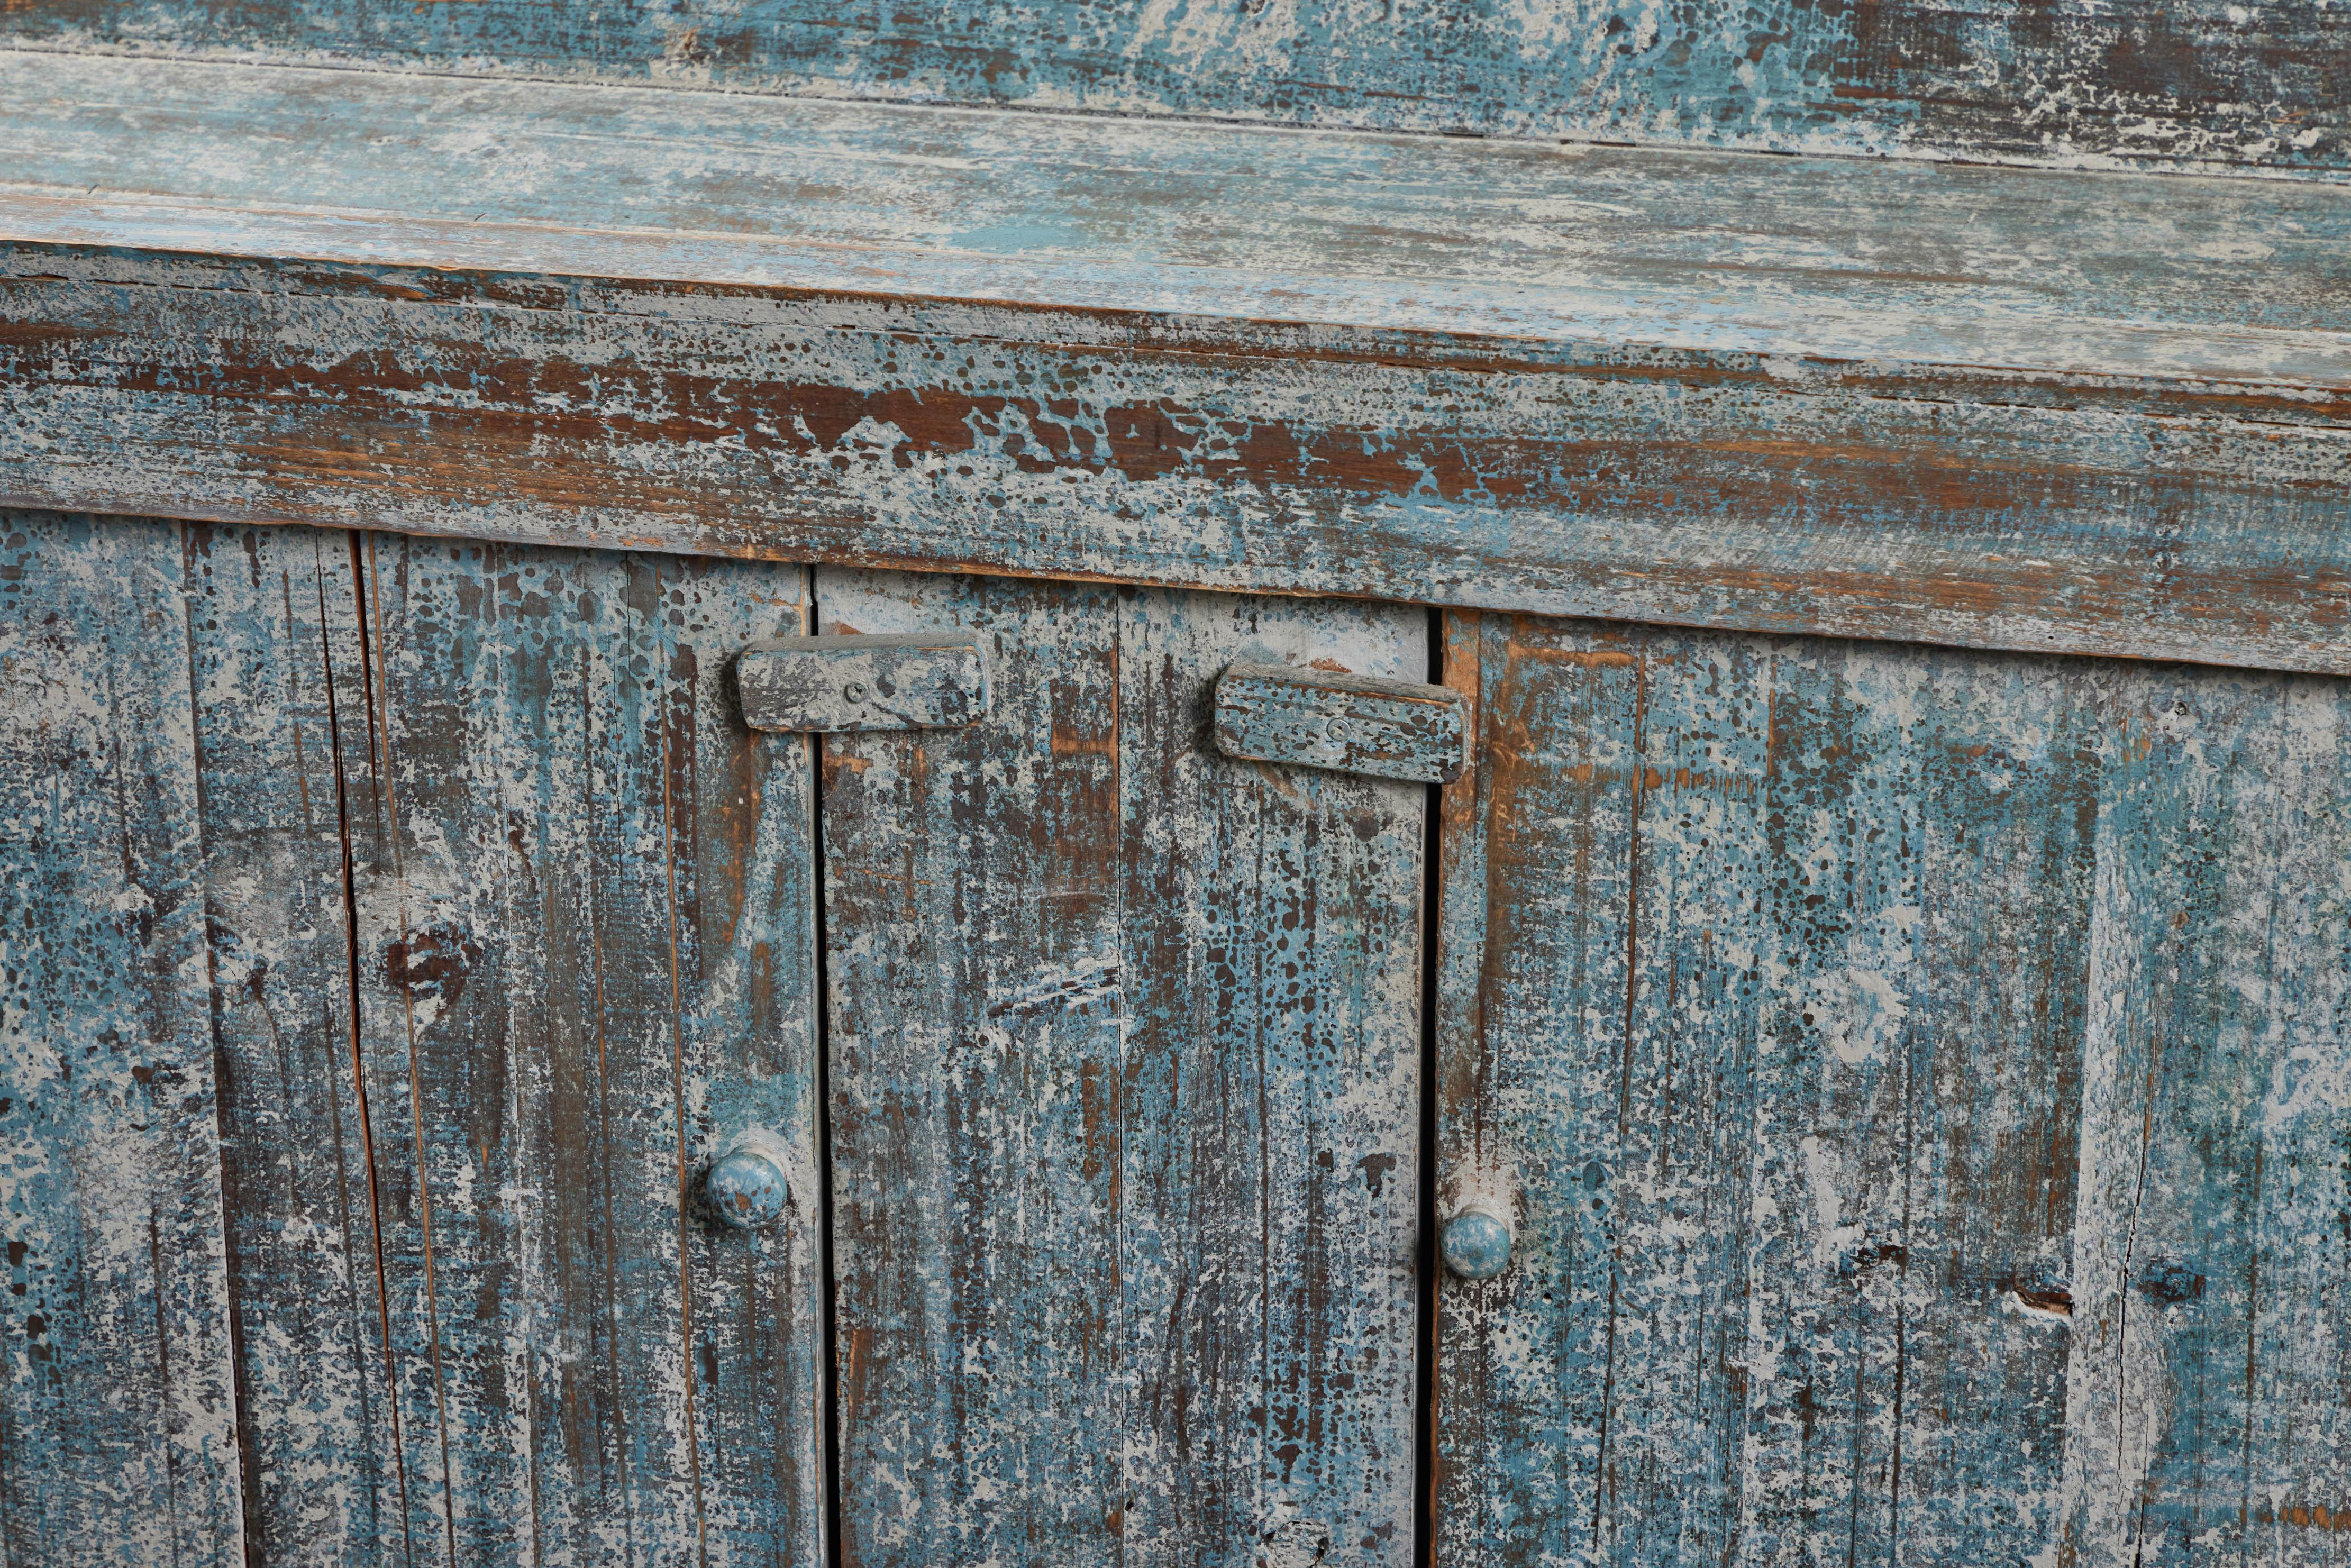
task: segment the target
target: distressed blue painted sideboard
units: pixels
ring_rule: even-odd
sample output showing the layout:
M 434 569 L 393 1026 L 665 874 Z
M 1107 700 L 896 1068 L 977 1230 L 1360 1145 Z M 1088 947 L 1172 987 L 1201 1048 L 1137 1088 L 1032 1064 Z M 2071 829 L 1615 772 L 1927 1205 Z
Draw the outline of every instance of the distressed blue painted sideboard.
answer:
M 25 1564 L 1436 1565 L 2339 1565 L 2351 1556 L 2351 13 L 2334 4 L 1755 6 L 923 4 L 14 0 L 0 8 L 0 1558 Z

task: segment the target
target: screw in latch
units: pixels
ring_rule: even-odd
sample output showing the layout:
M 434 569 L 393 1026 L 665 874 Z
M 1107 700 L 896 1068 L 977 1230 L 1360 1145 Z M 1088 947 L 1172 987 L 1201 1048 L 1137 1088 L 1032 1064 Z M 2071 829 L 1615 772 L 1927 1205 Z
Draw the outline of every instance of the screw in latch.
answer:
M 865 682 L 853 680 L 847 683 L 843 688 L 843 695 L 846 700 L 853 704 L 862 704 L 868 699 L 869 689 Z

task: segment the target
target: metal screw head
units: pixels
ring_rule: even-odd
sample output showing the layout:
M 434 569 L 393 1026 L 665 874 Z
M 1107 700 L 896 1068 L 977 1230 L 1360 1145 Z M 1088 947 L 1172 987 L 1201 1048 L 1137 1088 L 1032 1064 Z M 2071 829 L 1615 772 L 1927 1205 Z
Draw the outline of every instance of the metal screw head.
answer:
M 772 1134 L 764 1138 L 740 1137 L 716 1157 L 705 1178 L 705 1196 L 713 1213 L 725 1224 L 738 1229 L 754 1229 L 771 1225 L 784 1214 L 790 1196 L 783 1166 L 762 1145 Z
M 864 682 L 852 680 L 843 686 L 843 696 L 852 704 L 862 704 L 869 696 L 869 688 Z
M 1440 1236 L 1440 1250 L 1447 1268 L 1465 1280 L 1482 1281 L 1496 1277 L 1507 1268 L 1511 1250 L 1511 1231 L 1502 1217 L 1489 1207 L 1483 1205 L 1465 1207 L 1447 1222 Z

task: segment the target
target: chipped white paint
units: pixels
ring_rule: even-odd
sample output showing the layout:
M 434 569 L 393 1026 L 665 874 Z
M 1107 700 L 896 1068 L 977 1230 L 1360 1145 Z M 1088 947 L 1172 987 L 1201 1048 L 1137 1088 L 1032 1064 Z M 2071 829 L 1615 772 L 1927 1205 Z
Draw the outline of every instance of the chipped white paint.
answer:
M 825 570 L 817 582 L 822 629 L 869 633 L 953 625 L 979 633 L 997 683 L 990 715 L 973 730 L 827 737 L 825 808 L 841 1312 L 853 1337 L 841 1391 L 844 1548 L 865 1563 L 1290 1562 L 1322 1546 L 1354 1562 L 1404 1563 L 1411 1555 L 1419 789 L 1242 763 L 1219 755 L 1205 733 L 1214 679 L 1231 663 L 1317 664 L 1392 680 L 1425 672 L 1424 617 L 1392 607 Z
M 2293 667 L 2341 668 L 2351 619 L 2351 438 L 2252 385 L 2020 382 L 1974 371 L 1829 366 L 1801 389 L 1719 361 L 1573 343 L 1495 345 L 1269 323 L 1159 323 L 981 305 L 812 298 L 656 286 L 515 281 L 32 250 L 16 256 L 14 372 L 0 381 L 0 482 L 27 499 L 368 525 L 388 507 L 422 532 L 1170 581 L 1263 591 L 1363 593 L 1522 610 Z M 868 416 L 896 433 L 887 445 L 856 446 L 844 434 Z M 2177 418 L 2180 399 L 2219 399 L 2210 417 Z M 368 454 L 370 485 L 350 483 L 351 452 Z
M 1749 356 L 1763 376 L 1792 387 L 1925 365 L 2339 390 L 2351 382 L 2351 319 L 2336 260 L 2351 229 L 2351 186 L 2078 175 L 1294 131 L 393 74 L 0 52 L 0 232 L 19 239 L 587 277 L 654 278 L 1449 333 Z
M 2078 732 L 2062 667 L 1871 648 L 1464 617 L 1453 620 L 1447 677 L 1480 706 L 1481 774 L 1448 790 L 1440 1036 L 1442 1157 L 1454 1169 L 1510 1151 L 1527 1194 L 1512 1268 L 1490 1284 L 1447 1286 L 1440 1357 L 1439 1560 L 1488 1563 L 1589 1553 L 1603 1561 L 1990 1560 L 2026 1554 L 2055 1527 L 2065 1337 L 2014 1312 L 2013 1291 L 2062 1276 L 2065 1236 L 2043 1235 L 2039 1217 L 2070 1176 L 2029 1161 L 2073 1125 L 2048 1023 L 2064 1008 L 2008 951 L 2064 953 L 2079 888 L 2081 776 L 2047 734 Z
M 2111 741 L 2116 780 L 2101 812 L 2113 851 L 2101 856 L 2093 946 L 2074 1317 L 2078 1349 L 2069 1376 L 2068 1548 L 2082 1564 L 2175 1563 L 2252 1552 L 2284 1564 L 2328 1563 L 2337 1557 L 2351 1439 L 2331 1377 L 2351 1341 L 2340 1243 L 2346 1193 L 2340 1151 L 2351 1117 L 2351 708 L 2338 683 L 2184 672 L 2146 679 Z
M 0 520 L 0 1233 L 7 1242 L 8 1292 L 0 1298 L 0 1532 L 15 1558 L 33 1563 L 238 1564 L 244 1556 L 204 897 L 204 843 L 199 812 L 185 591 L 175 529 L 5 512 Z

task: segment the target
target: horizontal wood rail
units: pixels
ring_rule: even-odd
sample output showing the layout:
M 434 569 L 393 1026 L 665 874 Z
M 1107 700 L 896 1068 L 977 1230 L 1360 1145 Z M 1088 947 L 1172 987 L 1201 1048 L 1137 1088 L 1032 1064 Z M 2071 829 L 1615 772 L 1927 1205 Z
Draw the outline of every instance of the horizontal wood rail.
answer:
M 621 87 L 14 52 L 0 66 L 0 503 L 225 520 L 300 521 L 553 542 L 1409 600 L 1452 606 L 2351 672 L 2351 187 L 2267 180 L 2060 172 L 1376 136 L 825 102 Z

